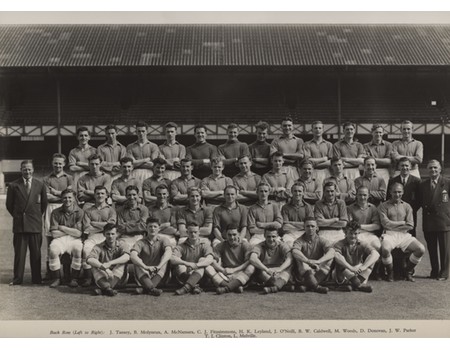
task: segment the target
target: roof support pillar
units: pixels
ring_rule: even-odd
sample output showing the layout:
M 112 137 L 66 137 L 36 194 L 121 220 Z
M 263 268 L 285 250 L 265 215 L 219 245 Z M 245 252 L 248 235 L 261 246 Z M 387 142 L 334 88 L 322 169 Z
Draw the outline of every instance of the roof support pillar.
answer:
M 342 122 L 341 107 L 341 76 L 342 75 L 338 74 L 337 85 L 337 103 L 338 109 L 337 107 L 338 126 L 338 138 L 340 141 L 341 137 L 341 126 Z
M 56 80 L 56 84 L 57 104 L 57 141 L 58 153 L 62 153 L 62 148 L 61 127 L 61 100 L 60 81 L 58 77 Z

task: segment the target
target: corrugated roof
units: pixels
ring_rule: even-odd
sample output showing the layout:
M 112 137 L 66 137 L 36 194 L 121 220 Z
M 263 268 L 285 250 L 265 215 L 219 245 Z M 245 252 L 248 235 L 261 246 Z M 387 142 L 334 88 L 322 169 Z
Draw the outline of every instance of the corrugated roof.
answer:
M 87 67 L 130 66 L 347 66 L 441 66 L 450 64 L 450 25 L 295 25 L 286 25 L 4 25 L 0 26 L 0 67 Z

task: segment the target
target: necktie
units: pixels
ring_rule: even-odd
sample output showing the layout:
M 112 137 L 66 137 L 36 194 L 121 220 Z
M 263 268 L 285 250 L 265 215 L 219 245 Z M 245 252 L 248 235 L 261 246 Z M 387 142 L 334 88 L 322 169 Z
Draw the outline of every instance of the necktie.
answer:
M 431 183 L 431 190 L 434 191 L 436 187 L 436 183 L 435 180 L 432 180 Z
M 406 178 L 404 177 L 402 177 L 402 185 L 405 186 L 406 182 Z
M 30 194 L 31 190 L 31 184 L 30 180 L 26 180 L 26 190 L 28 195 Z

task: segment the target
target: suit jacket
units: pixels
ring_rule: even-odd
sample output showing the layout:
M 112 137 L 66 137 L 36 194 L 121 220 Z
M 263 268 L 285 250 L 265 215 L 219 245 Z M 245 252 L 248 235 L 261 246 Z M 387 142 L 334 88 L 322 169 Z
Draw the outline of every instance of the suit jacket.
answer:
M 434 191 L 431 190 L 431 179 L 426 179 L 419 184 L 418 198 L 423 210 L 423 230 L 428 232 L 433 231 L 450 231 L 450 202 L 447 194 L 450 192 L 450 180 L 445 178 L 441 175 Z M 442 193 L 445 189 L 447 192 L 446 200 Z
M 9 184 L 6 201 L 6 205 L 8 212 L 13 216 L 13 233 L 42 233 L 42 217 L 46 210 L 48 201 L 47 198 L 46 188 L 43 182 L 40 181 L 33 177 L 32 180 L 30 194 L 28 194 L 22 177 Z
M 414 211 L 416 211 L 420 208 L 420 204 L 418 198 L 418 189 L 421 182 L 420 178 L 412 175 L 409 175 L 407 182 L 404 186 L 404 193 L 401 199 L 410 204 Z M 401 176 L 399 175 L 389 180 L 387 198 L 388 201 L 391 197 L 390 192 L 391 185 L 395 183 L 401 183 Z

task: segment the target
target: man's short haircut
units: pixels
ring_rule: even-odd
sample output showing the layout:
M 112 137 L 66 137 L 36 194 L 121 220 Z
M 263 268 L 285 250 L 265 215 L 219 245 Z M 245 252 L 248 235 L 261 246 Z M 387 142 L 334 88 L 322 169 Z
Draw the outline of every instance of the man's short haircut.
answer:
M 187 194 L 189 198 L 190 196 L 193 192 L 198 192 L 202 197 L 202 193 L 201 188 L 197 187 L 193 186 L 195 187 L 189 187 L 187 190 Z
M 130 185 L 126 187 L 125 193 L 127 194 L 128 192 L 133 190 L 137 192 L 138 195 L 139 193 L 139 188 L 137 186 L 133 185 Z
M 94 192 L 95 193 L 100 190 L 105 190 L 108 195 L 108 191 L 106 187 L 102 185 L 97 185 L 96 187 L 95 185 Z
M 227 132 L 228 131 L 232 129 L 239 129 L 239 126 L 235 123 L 230 123 L 227 128 Z
M 76 192 L 73 190 L 69 188 L 67 188 L 61 192 L 61 197 L 65 196 L 65 195 L 70 193 L 73 194 L 74 197 L 76 197 Z
M 431 164 L 436 163 L 434 164 L 438 164 L 441 168 L 441 164 L 438 160 L 434 159 L 431 159 L 431 160 L 427 162 L 427 167 Z
M 116 125 L 112 124 L 110 124 L 106 126 L 104 130 L 105 132 L 111 129 L 114 129 L 117 133 L 117 129 L 118 130 Z
M 295 181 L 293 185 L 291 187 L 291 192 L 295 186 L 297 186 L 302 187 L 305 192 L 306 186 L 306 185 L 303 181 L 299 180 L 298 180 L 296 181 Z
M 192 159 L 184 158 L 180 160 L 180 164 L 187 163 L 192 163 Z
M 349 122 L 345 122 L 342 127 L 343 127 L 344 131 L 347 126 L 351 126 L 356 129 L 356 124 L 352 122 L 351 122 L 347 121 Z
M 269 188 L 270 190 L 271 187 L 269 183 L 262 181 L 256 186 L 256 191 L 258 191 L 260 187 L 263 187 L 264 186 Z
M 146 225 L 150 224 L 151 223 L 158 223 L 156 224 L 160 225 L 160 220 L 158 218 L 148 217 L 146 221 Z
M 304 222 L 309 221 L 316 221 L 314 222 L 318 221 L 314 218 L 316 217 L 308 216 L 310 217 L 306 217 L 304 220 Z M 316 224 L 317 226 L 317 223 Z
M 124 157 L 120 159 L 120 164 L 122 165 L 129 162 L 133 163 L 133 159 L 129 157 Z
M 371 156 L 368 156 L 364 158 L 364 165 L 365 165 L 367 161 L 372 160 L 374 160 L 376 165 L 376 161 L 375 157 Z
M 246 158 L 248 158 L 250 162 L 251 160 L 252 162 L 252 159 L 250 155 L 247 155 L 243 154 L 245 155 L 240 155 L 238 158 L 238 163 L 241 159 Z
M 221 163 L 223 164 L 225 159 L 224 157 L 220 156 L 216 157 L 215 157 L 211 159 L 211 167 L 212 167 Z
M 284 157 L 283 153 L 279 151 L 277 151 L 275 152 L 269 156 L 271 157 L 269 158 L 273 159 L 275 157 Z
M 20 167 L 21 169 L 24 165 L 31 164 L 34 168 L 33 160 L 29 159 L 25 160 L 24 160 L 20 163 Z
M 117 229 L 117 227 L 115 223 L 107 223 L 103 228 L 103 233 L 105 233 L 114 230 L 112 229 Z
M 398 182 L 395 182 L 390 186 L 389 191 L 390 192 L 396 187 L 400 187 L 403 191 L 404 189 L 404 188 L 403 184 L 402 184 Z
M 408 124 L 413 125 L 413 122 L 409 120 L 406 120 L 402 121 L 401 125 L 403 125 Z
M 232 189 L 235 190 L 236 194 L 238 192 L 238 188 L 234 185 L 227 185 L 224 189 L 224 195 L 228 189 Z
M 167 161 L 163 158 L 162 157 L 158 157 L 153 160 L 153 162 L 154 166 L 159 165 L 167 165 Z
M 264 232 L 264 236 L 265 236 L 270 233 L 276 233 L 278 236 L 278 230 L 276 229 L 269 228 L 271 229 L 265 229 Z
M 403 158 L 400 158 L 398 162 L 399 164 L 403 162 L 409 162 L 411 165 L 412 163 L 409 158 L 405 157 L 401 157 Z
M 159 184 L 155 189 L 155 193 L 159 192 L 157 191 L 160 190 L 164 190 L 162 189 L 169 191 L 169 189 L 167 185 L 165 184 Z
M 259 121 L 255 126 L 256 129 L 259 130 L 268 130 L 269 128 L 269 124 L 267 122 L 263 121 Z
M 361 229 L 361 226 L 359 222 L 355 220 L 351 220 L 351 221 L 347 223 L 346 227 L 344 229 L 345 232 L 353 231 L 357 231 L 357 230 Z
M 283 118 L 281 121 L 281 123 L 286 122 L 290 122 L 294 123 L 292 118 L 288 116 L 288 117 Z
M 194 127 L 194 133 L 196 133 L 197 129 L 201 129 L 201 128 L 205 129 L 205 133 L 207 130 L 207 129 L 205 125 L 203 124 L 196 124 Z
M 147 129 L 148 128 L 148 124 L 146 122 L 142 121 L 137 121 L 135 128 L 144 127 Z
M 361 186 L 360 186 L 356 189 L 356 193 L 357 193 L 361 190 L 367 190 L 368 192 L 370 191 L 368 187 L 363 185 Z
M 88 135 L 90 135 L 90 131 L 87 127 L 83 126 L 79 127 L 76 131 L 76 133 L 77 137 L 81 132 L 86 132 L 84 131 L 88 132 Z
M 178 125 L 174 122 L 169 122 L 164 125 L 164 129 L 173 128 L 177 129 L 178 127 Z
M 342 158 L 338 157 L 335 156 L 331 158 L 330 163 L 331 165 L 339 161 L 341 161 L 341 159 Z
M 299 163 L 299 168 L 301 168 L 305 165 L 307 164 L 312 166 L 314 169 L 314 163 L 310 160 L 306 158 L 302 160 Z
M 335 191 L 337 189 L 337 185 L 336 183 L 332 181 L 327 181 L 329 182 L 324 183 L 323 188 L 324 190 L 327 187 L 334 187 Z
M 313 127 L 318 124 L 324 125 L 323 124 L 323 122 L 319 120 L 316 121 L 315 120 L 312 124 L 312 128 Z
M 96 159 L 100 160 L 101 163 L 103 161 L 103 157 L 102 159 L 101 155 L 95 153 L 95 154 L 90 155 L 88 159 L 89 163 L 90 162 L 93 160 L 98 160 Z
M 56 158 L 62 158 L 64 161 L 65 162 L 67 161 L 67 157 L 64 154 L 60 153 L 54 153 L 52 156 L 52 160 Z
M 385 131 L 384 126 L 378 123 L 374 123 L 376 124 L 373 124 L 371 130 L 373 132 L 377 130 L 375 129 L 382 128 L 383 132 Z

